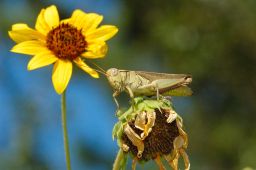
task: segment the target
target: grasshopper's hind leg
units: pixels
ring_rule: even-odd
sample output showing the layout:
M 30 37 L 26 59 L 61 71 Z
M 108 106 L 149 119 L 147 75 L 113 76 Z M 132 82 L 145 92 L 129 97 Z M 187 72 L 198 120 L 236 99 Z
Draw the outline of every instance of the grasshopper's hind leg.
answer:
M 156 85 L 156 92 L 157 100 L 159 100 L 159 89 L 157 83 Z
M 157 100 L 165 98 L 164 96 L 160 94 L 159 89 L 159 87 L 157 83 L 155 85 L 156 94 L 156 98 Z

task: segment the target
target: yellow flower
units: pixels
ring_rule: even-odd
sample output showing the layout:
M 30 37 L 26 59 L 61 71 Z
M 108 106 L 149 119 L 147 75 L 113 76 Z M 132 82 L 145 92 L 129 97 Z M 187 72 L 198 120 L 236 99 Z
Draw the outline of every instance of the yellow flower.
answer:
M 14 24 L 11 31 L 9 31 L 9 36 L 17 43 L 11 50 L 12 52 L 33 55 L 33 57 L 29 62 L 27 68 L 28 70 L 32 70 L 53 64 L 54 64 L 52 78 L 53 85 L 57 93 L 60 94 L 66 89 L 72 74 L 72 63 L 74 63 L 83 70 L 95 78 L 99 77 L 98 73 L 87 65 L 83 60 L 83 58 L 95 59 L 104 57 L 107 52 L 107 44 L 104 42 L 114 36 L 118 31 L 117 27 L 110 25 L 103 25 L 99 27 L 98 26 L 103 19 L 103 16 L 93 13 L 86 13 L 80 10 L 75 10 L 70 18 L 60 21 L 58 12 L 56 6 L 53 5 L 42 10 L 38 16 L 35 26 L 35 29 L 30 28 L 27 24 L 22 23 Z

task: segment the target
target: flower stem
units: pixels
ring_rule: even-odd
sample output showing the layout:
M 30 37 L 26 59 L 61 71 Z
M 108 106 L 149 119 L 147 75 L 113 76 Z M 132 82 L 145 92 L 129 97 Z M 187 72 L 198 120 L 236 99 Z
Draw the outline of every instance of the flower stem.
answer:
M 67 128 L 66 111 L 66 91 L 64 91 L 61 96 L 61 103 L 62 119 L 62 123 L 63 133 L 64 145 L 66 161 L 66 166 L 67 170 L 71 170 L 71 164 L 70 157 L 69 146 L 68 135 Z
M 123 155 L 124 157 L 122 149 L 119 149 L 118 153 L 114 162 L 113 166 L 113 170 L 120 170 L 121 163 L 123 160 Z

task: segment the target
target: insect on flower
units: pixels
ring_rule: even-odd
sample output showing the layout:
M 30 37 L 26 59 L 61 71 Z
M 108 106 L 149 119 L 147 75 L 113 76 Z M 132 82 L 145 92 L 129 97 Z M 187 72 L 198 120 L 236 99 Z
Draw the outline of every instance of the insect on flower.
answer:
M 191 75 L 183 74 L 177 74 L 157 73 L 155 72 L 137 71 L 121 70 L 114 68 L 110 68 L 112 69 L 108 69 L 106 73 L 108 81 L 114 90 L 113 97 L 119 110 L 119 105 L 116 98 L 122 91 L 126 91 L 130 96 L 132 98 L 139 96 L 157 96 L 159 99 L 159 95 L 166 96 L 188 96 L 192 94 L 191 89 L 187 85 L 191 83 L 192 79 Z
M 36 20 L 35 29 L 30 28 L 27 24 L 22 23 L 14 24 L 11 31 L 9 31 L 9 36 L 17 43 L 11 50 L 12 52 L 30 55 L 34 56 L 29 62 L 27 66 L 28 70 L 32 70 L 53 64 L 54 64 L 52 79 L 53 85 L 57 93 L 60 94 L 66 89 L 72 74 L 72 63 L 74 63 L 83 70 L 95 78 L 99 77 L 98 73 L 84 62 L 83 59 L 92 59 L 104 57 L 108 50 L 106 41 L 114 36 L 118 31 L 117 27 L 110 25 L 103 25 L 98 27 L 104 17 L 95 13 L 86 13 L 78 9 L 74 11 L 71 17 L 60 21 L 58 12 L 56 6 L 53 5 L 42 10 Z
M 133 160 L 132 169 L 135 170 L 136 168 L 136 162 L 146 162 L 144 161 L 154 160 L 157 164 L 160 170 L 165 170 L 165 168 L 161 161 L 162 156 L 174 170 L 178 170 L 178 160 L 181 155 L 184 160 L 185 166 L 185 170 L 190 170 L 190 165 L 188 156 L 185 151 L 188 145 L 188 139 L 187 135 L 183 129 L 183 125 L 181 117 L 174 111 L 172 105 L 170 101 L 165 99 L 155 100 L 146 100 L 141 97 L 137 97 L 135 100 L 135 105 L 122 114 L 119 118 L 119 122 L 115 126 L 113 129 L 113 137 L 117 138 L 118 144 L 124 154 L 123 160 L 127 160 L 127 154 L 131 153 Z M 123 163 L 119 165 L 119 169 L 125 169 L 126 164 L 125 161 L 120 161 Z

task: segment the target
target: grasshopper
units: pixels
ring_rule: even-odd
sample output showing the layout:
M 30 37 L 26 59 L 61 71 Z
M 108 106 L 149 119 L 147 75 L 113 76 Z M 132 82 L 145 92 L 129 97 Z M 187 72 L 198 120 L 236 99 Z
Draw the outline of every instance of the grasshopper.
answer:
M 113 97 L 118 109 L 119 109 L 119 104 L 116 98 L 123 91 L 127 92 L 132 99 L 137 96 L 145 96 L 149 97 L 153 96 L 157 96 L 157 100 L 159 97 L 159 95 L 166 96 L 188 96 L 192 95 L 192 91 L 187 85 L 191 83 L 192 79 L 191 75 L 183 74 L 173 74 L 161 73 L 141 71 L 137 71 L 121 70 L 114 68 L 109 68 L 105 74 L 110 84 L 114 90 Z

